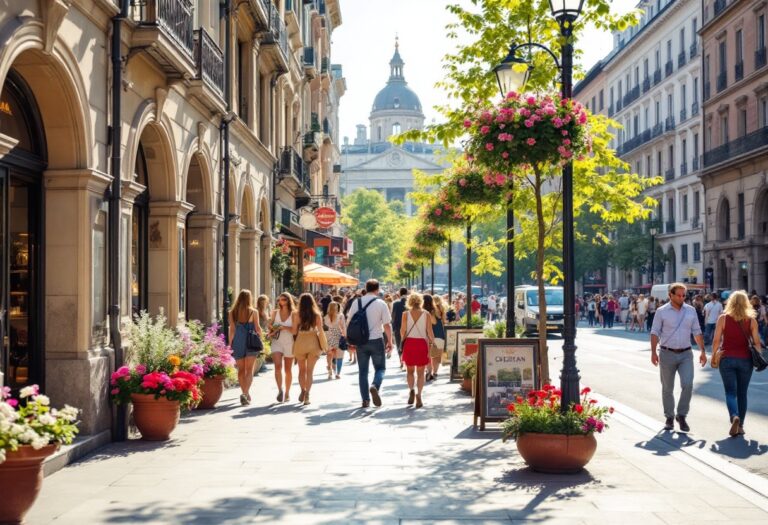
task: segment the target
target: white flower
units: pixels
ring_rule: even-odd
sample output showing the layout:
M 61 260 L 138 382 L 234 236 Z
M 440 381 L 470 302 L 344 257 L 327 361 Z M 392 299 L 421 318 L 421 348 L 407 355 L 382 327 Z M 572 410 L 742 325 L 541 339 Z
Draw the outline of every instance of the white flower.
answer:
M 21 389 L 19 397 L 23 399 L 28 397 L 37 395 L 39 391 L 39 389 L 37 385 L 30 385 L 32 386 L 28 386 Z
M 43 435 L 37 435 L 32 439 L 30 441 L 31 446 L 35 449 L 38 450 L 46 446 L 50 443 L 50 439 L 49 435 L 45 434 Z
M 33 400 L 44 406 L 49 406 L 50 404 L 50 398 L 47 396 L 41 394 L 33 397 Z
M 0 449 L 0 463 L 3 463 L 5 460 L 6 454 L 5 449 L 1 448 Z
M 58 416 L 66 420 L 71 421 L 75 421 L 77 418 L 80 410 L 76 408 L 69 405 L 65 405 L 63 409 L 58 412 Z
M 55 425 L 57 421 L 56 417 L 55 417 L 50 414 L 41 414 L 38 419 L 41 424 L 44 425 L 48 426 Z

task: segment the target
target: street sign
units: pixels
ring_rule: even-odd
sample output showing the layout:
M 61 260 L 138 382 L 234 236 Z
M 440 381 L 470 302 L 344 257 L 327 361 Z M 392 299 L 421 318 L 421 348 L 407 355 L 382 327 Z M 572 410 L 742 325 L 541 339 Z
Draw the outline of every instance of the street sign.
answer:
M 316 209 L 314 215 L 317 221 L 318 227 L 323 228 L 328 228 L 332 226 L 336 221 L 336 212 L 332 208 L 326 207 L 321 207 Z

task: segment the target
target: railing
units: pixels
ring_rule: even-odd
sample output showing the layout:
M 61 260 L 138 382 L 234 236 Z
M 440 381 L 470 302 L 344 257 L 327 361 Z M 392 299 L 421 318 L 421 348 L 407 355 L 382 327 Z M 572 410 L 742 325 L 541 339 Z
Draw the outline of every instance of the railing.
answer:
M 691 221 L 691 229 L 698 229 L 700 226 L 700 220 L 698 216 L 697 217 L 693 217 Z
M 680 123 L 684 122 L 687 118 L 687 111 L 685 108 L 680 111 L 680 119 L 679 121 Z
M 650 77 L 646 76 L 643 81 L 642 85 L 642 89 L 643 93 L 647 92 L 650 88 L 651 86 L 651 82 Z
M 318 113 L 312 111 L 311 116 L 310 127 L 311 131 L 316 132 L 321 130 L 321 127 Z
M 617 112 L 621 111 L 622 107 L 623 107 L 622 100 L 620 97 L 618 101 L 617 99 L 616 107 L 617 105 L 616 110 Z
M 658 84 L 661 80 L 661 71 L 662 70 L 658 69 L 654 71 L 653 78 L 653 83 L 654 85 Z
M 670 168 L 665 171 L 665 181 L 670 181 L 674 180 L 675 176 L 675 172 L 674 168 Z
M 614 106 L 612 105 L 610 105 L 608 109 L 608 116 L 611 117 L 615 114 Z
M 665 233 L 675 233 L 675 221 L 673 220 L 669 220 L 665 222 Z
M 686 176 L 688 172 L 687 167 L 687 162 L 686 164 L 685 162 L 680 165 L 680 177 L 682 177 Z
M 683 67 L 686 63 L 687 55 L 685 51 L 681 51 L 678 56 L 678 68 L 679 68 Z
M 708 80 L 704 83 L 703 90 L 703 100 L 706 101 L 710 98 L 711 92 L 711 84 Z
M 766 65 L 766 48 L 765 46 L 755 51 L 755 70 L 760 69 Z
M 756 131 L 722 145 L 704 153 L 703 166 L 708 167 L 759 148 L 764 147 L 768 144 L 768 125 Z
M 722 71 L 718 74 L 717 79 L 717 91 L 718 93 L 724 90 L 727 86 L 727 73 L 726 71 Z
M 660 135 L 664 132 L 663 125 L 660 123 L 658 123 L 652 127 L 652 138 L 654 138 Z
M 266 33 L 264 38 L 263 43 L 269 45 L 277 45 L 282 53 L 283 57 L 287 62 L 289 55 L 289 48 L 287 32 L 285 23 L 281 17 L 279 11 L 271 1 L 267 0 L 262 0 L 268 13 L 269 21 L 269 29 Z
M 303 56 L 303 65 L 306 67 L 316 67 L 315 56 L 315 51 L 313 47 L 304 47 Z
M 743 64 L 743 60 L 735 64 L 735 81 L 739 81 L 743 78 L 744 70 Z
M 330 66 L 330 59 L 327 57 L 323 57 L 321 61 L 321 74 L 326 74 L 329 72 Z
M 674 70 L 674 66 L 672 60 L 668 60 L 665 65 L 665 77 L 666 77 L 670 76 L 673 72 Z
M 675 120 L 673 116 L 670 116 L 665 119 L 665 131 L 671 131 L 675 129 Z
M 689 52 L 689 56 L 692 60 L 698 53 L 698 47 L 697 42 L 693 41 L 695 42 L 690 46 Z
M 292 225 L 296 226 L 300 226 L 299 215 L 295 211 L 285 208 L 281 208 L 281 224 L 289 228 Z
M 310 180 L 309 171 L 305 167 L 303 159 L 291 146 L 288 146 L 283 148 L 281 155 L 280 170 L 280 174 L 292 175 L 300 185 L 309 193 L 310 187 Z
M 745 224 L 743 223 L 738 223 L 737 226 L 737 240 L 743 240 L 745 237 Z
M 332 136 L 333 127 L 330 124 L 330 122 L 326 117 L 323 121 L 323 131 L 326 135 L 331 136 Z
M 188 56 L 192 57 L 194 44 L 193 29 L 192 0 L 150 0 L 139 4 L 133 4 L 134 9 L 138 9 L 138 21 L 140 25 L 155 25 L 163 29 L 169 37 L 177 43 Z
M 694 101 L 692 104 L 691 109 L 691 117 L 698 115 L 699 111 L 699 105 L 698 101 Z
M 652 130 L 648 129 L 637 135 L 631 139 L 626 141 L 617 149 L 617 153 L 621 155 L 625 154 L 644 144 L 648 142 L 652 139 L 651 131 Z
M 640 97 L 640 87 L 636 85 L 635 87 L 627 91 L 623 98 L 624 105 L 627 106 Z
M 214 91 L 221 97 L 224 98 L 224 86 L 225 82 L 224 63 L 223 53 L 219 47 L 203 28 L 194 31 L 194 39 L 195 47 L 194 54 L 198 76 Z

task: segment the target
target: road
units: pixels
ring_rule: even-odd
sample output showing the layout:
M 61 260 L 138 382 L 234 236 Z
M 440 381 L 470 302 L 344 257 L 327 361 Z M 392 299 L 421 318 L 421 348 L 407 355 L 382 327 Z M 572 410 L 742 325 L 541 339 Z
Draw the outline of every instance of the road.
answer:
M 749 392 L 749 407 L 745 424 L 746 436 L 730 439 L 728 432 L 730 426 L 724 400 L 724 392 L 719 372 L 708 365 L 702 369 L 697 364 L 695 372 L 694 395 L 688 420 L 691 430 L 687 439 L 677 432 L 664 432 L 660 382 L 658 369 L 651 364 L 649 334 L 626 332 L 622 326 L 609 329 L 591 329 L 581 322 L 577 336 L 577 365 L 581 373 L 581 384 L 659 421 L 660 437 L 670 443 L 708 449 L 718 454 L 724 459 L 762 476 L 768 478 L 768 389 L 768 371 L 753 374 Z M 550 367 L 554 374 L 562 368 L 561 339 L 552 337 L 550 347 Z M 679 381 L 676 390 L 676 400 L 679 392 Z

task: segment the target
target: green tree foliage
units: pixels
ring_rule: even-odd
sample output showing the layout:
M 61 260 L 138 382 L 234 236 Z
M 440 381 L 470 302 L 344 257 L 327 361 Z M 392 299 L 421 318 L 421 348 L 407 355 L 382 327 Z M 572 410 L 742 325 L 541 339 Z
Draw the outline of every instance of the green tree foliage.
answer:
M 393 265 L 397 255 L 401 250 L 402 236 L 395 234 L 404 228 L 409 219 L 396 212 L 403 208 L 395 203 L 387 203 L 379 191 L 360 188 L 344 198 L 344 214 L 341 222 L 347 226 L 347 234 L 354 243 L 355 249 L 355 259 L 363 277 L 383 278 Z

